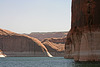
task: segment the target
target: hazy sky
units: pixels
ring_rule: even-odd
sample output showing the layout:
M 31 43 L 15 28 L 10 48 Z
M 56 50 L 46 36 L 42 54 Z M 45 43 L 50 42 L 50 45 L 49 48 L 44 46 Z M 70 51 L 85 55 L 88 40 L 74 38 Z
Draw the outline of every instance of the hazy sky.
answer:
M 0 28 L 6 29 L 14 32 L 21 33 L 39 32 L 47 32 L 62 31 L 68 31 L 70 29 L 71 19 L 71 0 L 0 0 Z

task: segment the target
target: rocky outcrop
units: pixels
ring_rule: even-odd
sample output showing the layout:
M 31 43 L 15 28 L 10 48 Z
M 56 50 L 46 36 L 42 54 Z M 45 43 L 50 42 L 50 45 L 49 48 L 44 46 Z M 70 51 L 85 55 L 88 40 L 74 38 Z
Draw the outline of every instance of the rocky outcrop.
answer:
M 4 55 L 3 53 L 0 49 L 0 57 L 6 57 L 5 53 Z
M 100 61 L 100 21 L 99 17 L 100 13 L 100 0 L 72 0 L 72 16 L 71 29 L 67 36 L 67 39 L 65 47 L 65 58 L 74 58 L 75 61 Z
M 63 57 L 64 55 L 64 49 L 66 38 L 47 38 L 42 41 L 42 42 L 46 47 L 50 53 L 54 56 L 56 56 Z
M 0 48 L 3 52 L 5 54 L 8 56 L 37 56 L 35 57 L 39 56 L 37 57 L 42 56 L 47 56 L 46 52 L 47 54 L 48 52 L 47 48 L 38 40 L 38 39 L 24 35 L 18 34 L 7 30 L 1 29 L 0 30 Z
M 47 41 L 47 40 L 54 43 L 57 43 L 60 44 L 58 43 L 65 44 L 66 40 L 66 37 L 62 38 L 46 38 L 41 42 Z

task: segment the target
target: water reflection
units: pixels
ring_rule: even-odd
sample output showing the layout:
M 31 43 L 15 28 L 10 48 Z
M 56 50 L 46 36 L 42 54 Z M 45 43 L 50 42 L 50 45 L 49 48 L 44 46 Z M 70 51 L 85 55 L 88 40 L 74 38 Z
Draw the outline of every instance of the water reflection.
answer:
M 75 65 L 72 67 L 100 67 L 100 62 L 75 62 Z

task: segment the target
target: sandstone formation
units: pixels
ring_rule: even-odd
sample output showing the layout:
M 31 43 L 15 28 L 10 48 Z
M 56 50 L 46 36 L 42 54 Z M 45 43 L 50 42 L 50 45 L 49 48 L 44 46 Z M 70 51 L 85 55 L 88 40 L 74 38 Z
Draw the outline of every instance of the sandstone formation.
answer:
M 29 34 L 24 34 L 26 35 L 37 38 L 38 39 L 41 41 L 45 39 L 46 38 L 62 38 L 66 36 L 67 34 L 67 32 L 33 32 Z
M 66 38 L 47 38 L 42 41 L 42 42 L 46 47 L 50 53 L 54 56 L 58 56 L 63 57 L 64 55 L 64 48 L 66 40 Z
M 37 57 L 42 56 L 47 56 L 46 52 L 47 53 L 50 55 L 47 49 L 38 39 L 24 35 L 15 33 L 7 30 L 1 29 L 0 30 L 0 48 L 3 52 L 5 54 L 8 56 L 37 56 L 35 57 L 39 56 Z
M 72 0 L 72 16 L 71 29 L 67 36 L 67 39 L 65 47 L 65 58 L 74 58 L 75 61 L 100 61 L 100 16 L 99 18 L 100 14 L 100 0 Z

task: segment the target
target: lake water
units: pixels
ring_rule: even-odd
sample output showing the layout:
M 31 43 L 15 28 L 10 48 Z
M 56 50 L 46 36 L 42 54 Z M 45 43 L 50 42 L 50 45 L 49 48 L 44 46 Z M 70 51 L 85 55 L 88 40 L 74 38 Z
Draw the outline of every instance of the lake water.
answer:
M 74 60 L 72 59 L 65 59 L 62 57 L 52 57 L 54 58 L 46 57 L 7 57 L 5 58 L 0 58 L 0 67 L 100 67 L 100 64 L 97 62 L 93 63 L 95 62 L 90 62 L 92 63 L 88 62 L 84 63 L 83 62 L 79 63 L 81 62 L 74 62 Z

